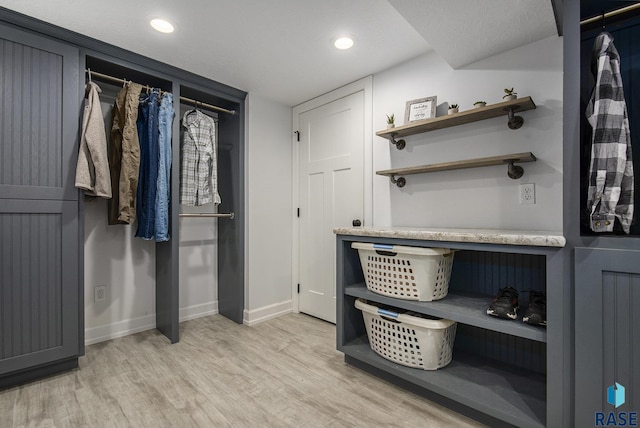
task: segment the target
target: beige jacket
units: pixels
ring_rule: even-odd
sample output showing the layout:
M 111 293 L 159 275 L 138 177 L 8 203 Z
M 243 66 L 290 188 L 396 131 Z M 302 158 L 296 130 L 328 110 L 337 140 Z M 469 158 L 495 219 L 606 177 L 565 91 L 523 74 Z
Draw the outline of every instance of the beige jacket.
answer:
M 97 84 L 90 81 L 87 85 L 87 97 L 84 108 L 80 146 L 77 164 L 75 187 L 85 190 L 86 195 L 95 196 L 110 199 L 112 195 L 112 190 L 107 149 L 107 143 L 104 120 L 99 98 L 100 89 Z

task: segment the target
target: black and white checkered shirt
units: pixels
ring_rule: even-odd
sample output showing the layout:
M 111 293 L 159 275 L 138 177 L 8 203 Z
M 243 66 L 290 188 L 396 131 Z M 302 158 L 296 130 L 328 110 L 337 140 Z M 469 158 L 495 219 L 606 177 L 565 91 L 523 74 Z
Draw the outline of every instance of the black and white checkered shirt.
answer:
M 634 211 L 634 186 L 632 157 L 629 124 L 620 69 L 620 60 L 611 35 L 604 31 L 596 39 L 592 54 L 592 71 L 596 79 L 596 83 L 585 113 L 587 119 L 593 129 L 592 136 L 591 161 L 589 174 L 588 205 L 590 216 L 590 227 L 595 232 L 612 232 L 616 218 L 625 232 L 629 233 Z
M 181 159 L 180 178 L 180 203 L 190 206 L 198 206 L 210 203 L 220 204 L 221 200 L 217 190 L 217 161 L 216 138 L 216 125 L 214 119 L 197 110 L 190 110 L 183 115 L 182 124 Z

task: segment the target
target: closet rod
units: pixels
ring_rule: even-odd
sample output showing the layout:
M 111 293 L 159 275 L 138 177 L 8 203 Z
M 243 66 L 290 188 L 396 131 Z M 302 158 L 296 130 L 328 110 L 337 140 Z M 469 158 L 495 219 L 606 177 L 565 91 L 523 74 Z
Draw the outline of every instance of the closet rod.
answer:
M 237 114 L 235 110 L 230 110 L 220 107 L 206 103 L 202 102 L 186 97 L 181 96 L 179 100 L 189 103 L 194 104 L 194 106 L 222 112 L 233 115 Z M 120 78 L 93 71 L 87 69 L 84 71 L 92 76 L 96 76 L 103 79 L 112 81 L 116 83 L 125 84 L 128 80 Z M 149 86 L 147 85 L 141 85 L 144 86 Z
M 603 14 L 598 15 L 581 21 L 579 24 L 584 25 L 596 22 L 600 20 L 612 17 L 618 15 L 640 8 L 640 3 L 636 3 L 631 5 L 610 11 Z
M 197 217 L 195 218 L 204 217 L 227 218 L 233 219 L 235 218 L 235 214 L 236 213 L 233 212 L 229 213 L 181 213 L 180 212 L 179 217 Z

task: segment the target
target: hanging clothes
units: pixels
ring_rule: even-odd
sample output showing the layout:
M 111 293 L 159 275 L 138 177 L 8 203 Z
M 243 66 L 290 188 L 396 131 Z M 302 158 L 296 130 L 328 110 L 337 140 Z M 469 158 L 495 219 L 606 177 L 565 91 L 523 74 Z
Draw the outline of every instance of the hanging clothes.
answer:
M 159 90 L 153 89 L 150 93 L 142 95 L 139 102 L 139 111 L 137 124 L 140 146 L 140 162 L 138 183 L 136 217 L 137 215 L 137 228 L 135 236 L 148 240 L 153 239 L 155 235 L 155 219 L 158 170 L 159 149 L 158 145 L 159 139 L 158 117 L 159 111 Z
M 198 206 L 210 203 L 220 204 L 221 200 L 217 188 L 217 161 L 216 138 L 216 125 L 214 119 L 196 109 L 186 112 L 182 120 L 181 164 L 180 177 L 180 203 L 190 206 Z
M 75 186 L 84 190 L 86 195 L 110 199 L 112 196 L 112 190 L 107 151 L 107 143 L 104 119 L 100 102 L 99 95 L 102 91 L 98 85 L 90 81 L 86 86 L 87 95 L 83 113 L 80 147 L 77 162 Z
M 128 81 L 118 93 L 112 111 L 112 124 L 109 151 L 109 159 L 113 197 L 109 202 L 108 211 L 108 224 L 132 224 L 136 218 L 136 203 L 140 157 L 140 150 L 138 137 L 137 124 L 139 99 L 142 88 L 140 84 Z
M 159 148 L 158 171 L 156 199 L 155 234 L 156 241 L 160 242 L 169 240 L 169 212 L 170 190 L 170 178 L 172 158 L 171 139 L 172 132 L 171 132 L 173 120 L 175 113 L 173 106 L 173 97 L 171 93 L 163 93 L 159 111 Z
M 592 53 L 591 67 L 596 83 L 585 113 L 587 119 L 592 128 L 592 140 L 587 209 L 590 214 L 590 228 L 595 232 L 612 232 L 616 218 L 624 232 L 629 234 L 634 210 L 634 181 L 629 123 L 620 70 L 620 59 L 613 42 L 613 37 L 607 32 L 603 32 L 596 39 Z

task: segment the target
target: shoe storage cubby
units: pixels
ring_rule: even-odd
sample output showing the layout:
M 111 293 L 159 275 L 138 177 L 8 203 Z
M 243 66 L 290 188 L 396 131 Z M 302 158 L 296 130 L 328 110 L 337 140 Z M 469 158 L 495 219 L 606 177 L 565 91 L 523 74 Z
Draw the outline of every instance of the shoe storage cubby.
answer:
M 521 320 L 529 299 L 528 290 L 547 291 L 560 267 L 556 256 L 563 242 L 562 238 L 552 244 L 557 246 L 526 245 L 526 239 L 517 245 L 476 242 L 451 242 L 441 235 L 438 240 L 407 239 L 400 237 L 365 236 L 361 229 L 353 228 L 347 234 L 337 230 L 337 348 L 344 353 L 346 362 L 435 400 L 442 399 L 445 405 L 453 404 L 464 412 L 491 426 L 543 427 L 547 425 L 548 386 L 555 382 L 548 374 L 549 350 L 547 346 L 547 327 L 528 325 Z M 458 322 L 451 364 L 434 371 L 418 370 L 400 365 L 386 359 L 371 350 L 361 312 L 354 306 L 357 298 L 433 317 L 443 318 Z M 427 302 L 413 301 L 384 296 L 367 290 L 357 250 L 351 248 L 354 242 L 434 248 L 449 248 L 456 250 L 449 285 L 449 292 L 445 298 Z M 520 291 L 519 300 L 520 308 L 517 320 L 507 320 L 487 315 L 486 311 L 499 288 L 511 286 Z

